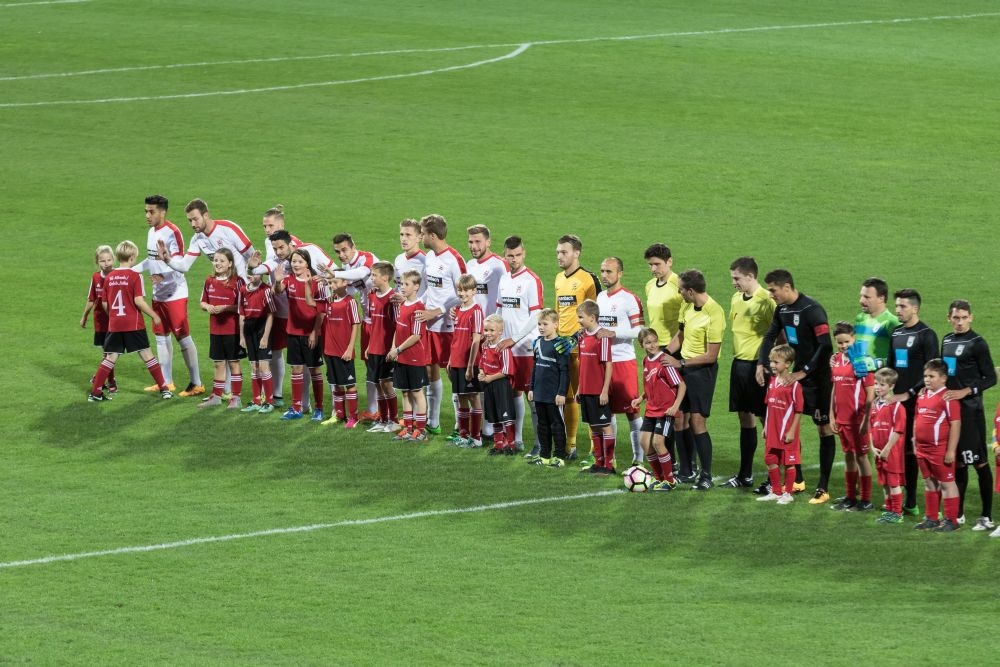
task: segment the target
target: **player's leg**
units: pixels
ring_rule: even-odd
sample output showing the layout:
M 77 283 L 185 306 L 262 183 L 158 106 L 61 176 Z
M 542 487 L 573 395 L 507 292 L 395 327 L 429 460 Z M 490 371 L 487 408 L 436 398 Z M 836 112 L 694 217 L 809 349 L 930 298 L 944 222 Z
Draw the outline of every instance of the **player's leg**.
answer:
M 939 524 L 938 519 L 940 508 L 941 495 L 936 481 L 931 475 L 931 464 L 927 458 L 918 454 L 918 463 L 923 481 L 924 488 L 925 514 L 924 520 L 917 524 L 915 528 L 919 530 L 927 530 L 936 528 Z
M 228 407 L 230 409 L 237 409 L 242 407 L 241 399 L 242 387 L 243 383 L 241 365 L 239 359 L 230 359 L 228 362 L 228 368 L 231 381 L 231 396 Z
M 566 400 L 563 410 L 563 416 L 566 426 L 568 454 L 569 459 L 577 459 L 577 436 L 581 415 L 580 407 L 575 400 L 578 387 L 579 375 L 579 351 L 575 347 L 569 354 L 569 382 Z M 586 467 L 593 465 L 593 455 L 581 459 L 581 466 Z
M 164 322 L 177 341 L 186 367 L 189 375 L 189 384 L 181 394 L 196 395 L 204 393 L 204 387 L 201 380 L 197 349 L 194 341 L 190 334 L 190 329 L 187 308 L 188 302 L 187 298 L 165 302 L 165 310 L 169 317 Z

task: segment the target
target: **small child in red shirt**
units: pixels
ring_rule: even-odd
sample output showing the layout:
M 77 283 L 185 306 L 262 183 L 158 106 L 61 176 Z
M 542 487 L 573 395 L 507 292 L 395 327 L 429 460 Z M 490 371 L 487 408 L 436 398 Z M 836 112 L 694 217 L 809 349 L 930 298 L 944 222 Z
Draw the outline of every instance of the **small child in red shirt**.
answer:
M 85 328 L 89 314 L 93 311 L 94 337 L 93 336 L 94 345 L 100 348 L 103 356 L 104 343 L 108 329 L 108 313 L 104 310 L 102 305 L 104 288 L 104 280 L 114 267 L 114 254 L 112 248 L 108 245 L 100 245 L 95 252 L 95 261 L 99 270 L 93 273 L 90 283 L 87 300 L 80 322 L 81 328 Z M 118 389 L 112 369 L 103 388 L 110 393 L 116 393 Z
M 476 278 L 469 274 L 462 274 L 456 284 L 456 291 L 461 303 L 455 309 L 455 322 L 448 366 L 448 373 L 453 393 L 458 398 L 457 416 L 458 437 L 451 442 L 464 447 L 481 447 L 482 404 L 480 398 L 477 364 L 483 330 L 484 313 L 475 300 L 477 285 Z
M 422 280 L 420 272 L 412 270 L 404 272 L 399 285 L 404 301 L 397 306 L 395 323 L 396 327 L 392 349 L 386 354 L 386 361 L 395 362 L 392 385 L 403 393 L 404 428 L 394 436 L 392 440 L 421 442 L 426 440 L 427 407 L 424 389 L 428 384 L 426 367 L 431 363 L 425 324 L 416 318 L 417 313 L 425 309 L 424 303 L 419 299 L 418 294 Z
M 661 363 L 664 353 L 659 346 L 659 337 L 656 331 L 650 328 L 643 328 L 639 333 L 638 339 L 647 356 L 643 359 L 643 394 L 632 402 L 632 407 L 637 409 L 644 399 L 647 407 L 640 428 L 640 443 L 657 481 L 652 487 L 652 491 L 671 491 L 675 486 L 672 457 L 666 442 L 673 439 L 673 421 L 679 410 L 686 391 L 686 384 L 676 369 Z
M 801 462 L 799 428 L 804 401 L 801 384 L 792 379 L 792 369 L 795 359 L 795 351 L 791 346 L 782 344 L 774 347 L 769 354 L 769 363 L 772 375 L 766 395 L 765 440 L 765 461 L 772 490 L 766 495 L 758 497 L 757 501 L 774 501 L 785 506 L 795 501 L 792 493 L 796 473 L 795 466 Z M 779 469 L 779 465 L 784 467 L 784 475 Z
M 267 284 L 262 282 L 261 275 L 249 273 L 246 282 L 240 286 L 238 307 L 239 317 L 240 345 L 246 350 L 251 366 L 252 402 L 240 411 L 244 413 L 268 414 L 274 411 L 273 382 L 270 366 L 272 355 L 271 339 L 274 307 L 272 288 Z
M 849 351 L 855 343 L 855 328 L 849 323 L 842 321 L 835 324 L 834 335 L 838 351 L 831 359 L 832 388 L 830 411 L 832 430 L 839 435 L 845 460 L 845 497 L 838 499 L 830 508 L 837 511 L 869 511 L 874 508 L 871 500 L 872 470 L 869 458 L 868 413 L 873 397 L 873 375 L 867 372 L 861 377 L 857 376 Z
M 361 316 L 359 304 L 347 291 L 350 281 L 340 278 L 328 276 L 329 296 L 321 305 L 325 315 L 324 322 L 323 350 L 327 369 L 327 380 L 331 390 L 333 407 L 329 418 L 321 422 L 321 425 L 329 425 L 344 421 L 344 428 L 353 429 L 358 425 L 358 405 L 357 382 L 354 359 L 355 346 L 360 334 Z
M 494 312 L 484 320 L 483 337 L 479 358 L 479 372 L 477 377 L 483 389 L 483 400 L 485 417 L 494 427 L 494 446 L 487 454 L 516 456 L 514 396 L 512 381 L 514 370 L 510 348 L 500 348 L 504 326 L 502 316 Z
M 876 521 L 882 524 L 902 524 L 902 489 L 904 482 L 905 464 L 904 459 L 905 445 L 902 441 L 906 431 L 906 413 L 903 403 L 893 400 L 894 388 L 899 376 L 895 369 L 883 368 L 874 373 L 874 392 L 876 397 L 871 407 L 870 414 L 868 435 L 875 460 L 878 481 L 883 489 L 886 510 Z
M 933 530 L 937 532 L 953 532 L 958 530 L 959 495 L 955 477 L 955 456 L 961 428 L 960 407 L 957 401 L 946 399 L 948 371 L 946 363 L 940 359 L 932 359 L 924 365 L 925 388 L 917 394 L 913 430 L 915 451 L 925 487 L 926 514 L 924 520 L 914 527 L 919 530 Z M 944 521 L 938 521 L 939 508 L 944 505 Z
M 221 405 L 226 381 L 227 365 L 230 374 L 232 395 L 227 408 L 236 409 L 241 407 L 242 376 L 239 358 L 240 340 L 238 308 L 237 304 L 240 285 L 243 281 L 236 274 L 234 256 L 229 248 L 219 248 L 214 254 L 212 259 L 214 274 L 206 278 L 201 297 L 201 308 L 210 314 L 210 356 L 214 364 L 213 392 L 208 399 L 199 404 L 199 408 Z

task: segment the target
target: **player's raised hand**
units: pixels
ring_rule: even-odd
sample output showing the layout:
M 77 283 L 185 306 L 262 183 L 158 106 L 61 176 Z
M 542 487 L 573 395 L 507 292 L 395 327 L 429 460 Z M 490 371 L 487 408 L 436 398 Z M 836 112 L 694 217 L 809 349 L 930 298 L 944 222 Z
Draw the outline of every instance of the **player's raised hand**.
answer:
M 157 242 L 157 251 L 159 259 L 164 262 L 169 262 L 169 252 L 165 243 L 161 238 Z

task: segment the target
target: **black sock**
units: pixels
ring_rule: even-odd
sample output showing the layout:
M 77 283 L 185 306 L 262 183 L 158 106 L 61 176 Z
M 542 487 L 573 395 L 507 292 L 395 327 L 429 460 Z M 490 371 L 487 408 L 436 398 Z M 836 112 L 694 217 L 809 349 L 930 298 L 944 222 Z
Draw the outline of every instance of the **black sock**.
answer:
M 801 464 L 795 464 L 795 472 L 796 470 L 795 481 L 797 483 L 802 483 L 804 480 Z
M 698 454 L 699 459 L 701 463 L 701 477 L 711 479 L 712 447 L 712 442 L 708 432 L 706 432 L 693 435 Z
M 833 465 L 836 455 L 836 444 L 835 435 L 820 436 L 819 454 L 820 462 L 820 476 L 817 488 L 825 491 L 829 491 L 829 483 Z
M 964 504 L 969 478 L 967 466 L 956 466 L 955 473 L 955 481 L 959 491 L 959 516 L 964 516 Z
M 904 458 L 905 466 L 905 497 L 904 508 L 915 508 L 917 503 L 917 487 L 919 479 L 919 467 L 916 456 L 913 452 L 907 451 Z
M 671 457 L 672 466 L 679 466 L 680 464 L 678 457 L 676 442 L 675 432 L 671 429 L 669 433 L 665 438 L 665 445 Z M 664 471 L 665 474 L 673 471 Z
M 689 441 L 687 435 L 690 429 L 684 429 L 675 431 L 676 439 L 676 443 L 681 476 L 688 476 L 692 474 L 693 470 L 693 447 L 688 447 Z
M 740 432 L 740 466 L 738 476 L 742 479 L 746 479 L 752 477 L 752 469 L 753 461 L 757 446 L 757 431 L 755 427 L 745 428 L 741 427 Z
M 688 453 L 690 465 L 690 474 L 694 474 L 698 467 L 698 461 L 696 458 L 696 447 L 694 433 L 690 427 L 683 431 L 681 435 L 684 441 L 684 445 Z
M 988 463 L 976 469 L 979 483 L 979 488 L 982 504 L 982 517 L 992 518 L 993 485 L 994 484 L 993 475 Z

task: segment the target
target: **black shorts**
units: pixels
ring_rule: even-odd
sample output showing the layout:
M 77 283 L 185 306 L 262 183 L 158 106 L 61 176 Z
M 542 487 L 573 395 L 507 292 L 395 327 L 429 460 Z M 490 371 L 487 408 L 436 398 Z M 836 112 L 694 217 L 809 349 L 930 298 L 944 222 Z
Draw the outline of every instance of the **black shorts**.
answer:
M 802 385 L 803 393 L 803 414 L 811 416 L 814 424 L 819 425 L 830 424 L 829 412 L 832 389 L 832 381 L 827 379 L 816 385 Z
M 328 384 L 338 387 L 342 387 L 353 386 L 357 384 L 357 379 L 355 371 L 355 364 L 354 360 L 346 361 L 339 357 L 333 356 L 325 355 L 326 369 L 326 376 Z
M 759 417 L 765 415 L 765 404 L 766 386 L 759 385 L 756 380 L 757 361 L 733 359 L 731 367 L 730 379 L 729 412 L 738 412 L 751 413 Z
M 311 349 L 308 345 L 309 336 L 293 335 L 288 335 L 286 353 L 287 364 L 291 366 L 304 366 L 310 368 L 315 368 L 322 365 L 322 342 L 317 338 L 317 345 Z
M 150 348 L 146 329 L 127 332 L 107 332 L 103 348 L 105 353 L 118 353 L 116 354 L 135 352 Z
M 385 355 L 373 354 L 368 354 L 366 358 L 366 382 L 377 383 L 386 380 L 391 380 L 393 377 L 394 362 L 387 361 Z
M 93 340 L 94 345 L 103 349 L 107 336 L 107 332 L 100 332 L 94 331 Z
M 664 415 L 659 417 L 643 417 L 639 432 L 645 432 L 660 436 L 665 436 L 673 426 L 673 418 Z
M 251 362 L 268 361 L 272 358 L 272 350 L 269 336 L 268 346 L 264 348 L 259 347 L 266 325 L 266 318 L 253 318 L 244 320 L 243 334 L 246 347 L 246 353 L 248 358 Z
M 426 366 L 421 365 L 417 366 L 408 365 L 400 363 L 396 363 L 393 372 L 393 382 L 395 389 L 406 392 L 409 391 L 419 391 L 428 385 L 428 380 L 426 370 Z
M 714 363 L 710 365 L 684 369 L 682 376 L 687 386 L 687 390 L 681 408 L 685 412 L 699 414 L 707 418 L 710 416 L 718 371 L 718 364 Z
M 579 401 L 581 408 L 581 413 L 583 421 L 591 426 L 610 426 L 614 417 L 610 403 L 603 406 L 599 404 L 599 395 L 579 395 Z
M 962 399 L 960 403 L 960 411 L 961 425 L 955 458 L 957 465 L 971 465 L 976 466 L 989 462 L 986 446 L 986 431 L 984 410 L 981 404 L 971 404 Z
M 474 394 L 482 391 L 478 378 L 478 369 L 474 368 L 473 378 L 470 380 L 466 380 L 466 368 L 456 368 L 452 367 L 447 371 L 452 388 L 452 393 L 456 395 Z
M 241 358 L 240 353 L 239 338 L 238 334 L 210 334 L 210 339 L 209 358 L 213 361 L 236 361 Z
M 501 424 L 515 421 L 514 392 L 509 378 L 502 378 L 483 385 L 483 403 L 486 420 L 490 423 Z

